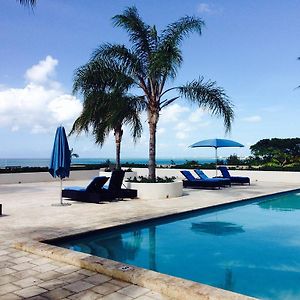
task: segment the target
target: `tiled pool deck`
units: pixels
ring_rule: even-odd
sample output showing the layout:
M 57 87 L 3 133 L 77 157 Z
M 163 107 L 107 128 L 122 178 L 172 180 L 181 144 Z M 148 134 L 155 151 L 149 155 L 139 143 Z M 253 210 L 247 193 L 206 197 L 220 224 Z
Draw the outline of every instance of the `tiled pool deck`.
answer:
M 257 182 L 249 186 L 237 186 L 220 190 L 187 190 L 182 198 L 143 200 L 138 199 L 101 204 L 92 204 L 73 202 L 71 206 L 62 207 L 50 206 L 59 201 L 58 182 L 36 183 L 0 185 L 0 201 L 3 205 L 3 212 L 4 216 L 0 217 L 0 299 L 125 299 L 138 299 L 142 300 L 161 299 L 170 299 L 165 296 L 145 288 L 130 284 L 75 266 L 15 249 L 14 244 L 18 241 L 44 240 L 112 226 L 145 219 L 231 202 L 298 188 L 297 184 Z M 86 185 L 86 181 L 78 181 L 76 182 L 68 182 L 68 185 Z

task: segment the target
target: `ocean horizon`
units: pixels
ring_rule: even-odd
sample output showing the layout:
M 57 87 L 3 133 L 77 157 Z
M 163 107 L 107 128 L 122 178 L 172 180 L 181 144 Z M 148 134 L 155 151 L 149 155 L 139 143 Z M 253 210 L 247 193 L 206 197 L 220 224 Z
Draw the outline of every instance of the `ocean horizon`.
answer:
M 50 158 L 46 159 L 47 158 L 38 158 L 40 159 L 32 158 L 0 158 L 0 168 L 3 168 L 7 166 L 33 167 L 44 167 L 49 166 Z M 156 161 L 158 165 L 168 165 L 173 162 L 176 164 L 181 164 L 188 160 L 196 160 L 200 163 L 208 163 L 216 161 L 212 158 L 202 157 L 197 158 L 157 158 Z M 72 158 L 72 164 L 86 164 L 84 165 L 93 164 L 100 164 L 104 163 L 109 159 L 113 164 L 115 160 L 114 158 Z M 148 158 L 122 158 L 120 163 L 126 164 L 124 163 L 147 164 L 148 162 Z

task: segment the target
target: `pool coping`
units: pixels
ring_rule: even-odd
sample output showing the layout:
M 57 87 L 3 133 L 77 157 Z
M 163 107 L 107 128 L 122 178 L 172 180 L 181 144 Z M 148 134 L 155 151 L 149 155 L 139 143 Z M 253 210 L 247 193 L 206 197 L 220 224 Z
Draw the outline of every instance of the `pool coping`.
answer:
M 144 287 L 163 294 L 174 299 L 182 300 L 199 299 L 238 299 L 236 300 L 256 299 L 255 298 L 196 282 L 164 274 L 150 270 L 115 261 L 108 259 L 44 243 L 47 242 L 79 236 L 90 232 L 101 231 L 128 226 L 149 221 L 157 220 L 173 216 L 183 215 L 195 212 L 206 211 L 223 207 L 227 207 L 239 205 L 243 205 L 250 202 L 255 202 L 259 199 L 263 199 L 270 196 L 279 195 L 300 190 L 300 188 L 249 198 L 236 200 L 231 202 L 179 212 L 156 216 L 151 218 L 143 219 L 113 226 L 109 226 L 102 228 L 69 235 L 60 236 L 45 240 L 45 239 L 37 241 L 29 240 L 16 242 L 13 246 L 17 249 L 25 251 L 86 269 L 110 276 L 114 278 Z

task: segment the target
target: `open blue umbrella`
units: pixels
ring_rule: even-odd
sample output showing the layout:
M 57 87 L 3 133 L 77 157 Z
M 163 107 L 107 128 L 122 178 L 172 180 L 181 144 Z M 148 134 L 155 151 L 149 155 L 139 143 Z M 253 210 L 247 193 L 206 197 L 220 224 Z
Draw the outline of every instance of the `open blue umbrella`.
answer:
M 218 158 L 217 151 L 218 148 L 229 147 L 243 147 L 245 146 L 235 141 L 224 139 L 210 139 L 206 140 L 203 140 L 193 144 L 190 147 L 194 148 L 199 147 L 211 147 L 215 148 L 216 166 L 216 177 L 217 175 L 217 162 Z
M 69 177 L 71 160 L 71 155 L 70 150 L 68 144 L 67 138 L 64 127 L 62 126 L 61 126 L 57 128 L 53 147 L 50 165 L 49 170 L 49 172 L 54 178 L 59 177 L 60 179 L 60 196 L 60 205 L 63 205 L 62 198 L 62 182 L 63 178 L 68 177 Z

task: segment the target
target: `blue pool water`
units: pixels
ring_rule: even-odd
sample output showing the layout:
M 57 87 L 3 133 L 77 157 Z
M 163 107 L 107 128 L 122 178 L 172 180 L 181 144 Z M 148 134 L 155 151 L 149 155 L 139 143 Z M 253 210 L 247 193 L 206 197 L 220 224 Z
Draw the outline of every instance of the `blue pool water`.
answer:
M 153 270 L 252 296 L 264 299 L 300 299 L 300 191 L 265 197 L 247 204 L 231 206 L 156 220 L 90 234 L 54 243 L 57 245 Z

